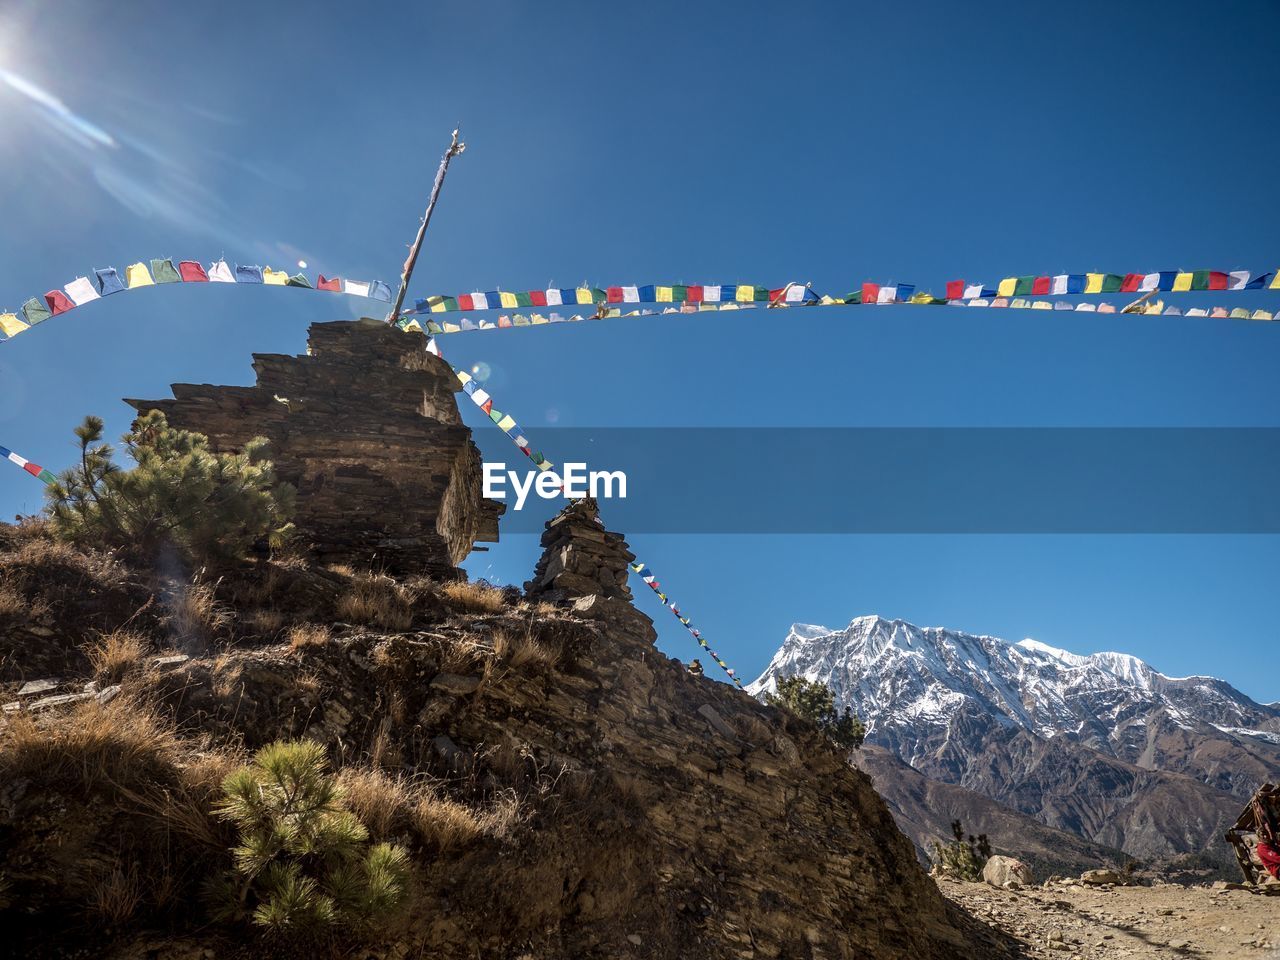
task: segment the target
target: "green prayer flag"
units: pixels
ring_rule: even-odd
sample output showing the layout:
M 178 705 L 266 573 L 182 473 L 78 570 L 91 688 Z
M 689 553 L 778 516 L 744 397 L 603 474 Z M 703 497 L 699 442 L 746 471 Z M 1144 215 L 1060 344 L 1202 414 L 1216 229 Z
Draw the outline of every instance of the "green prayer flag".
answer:
M 1123 277 L 1115 274 L 1106 274 L 1103 279 L 1101 291 L 1104 293 L 1118 292 L 1123 284 Z
M 1200 291 L 1209 289 L 1209 283 L 1210 271 L 1207 270 L 1193 271 L 1191 287 L 1192 290 Z
M 672 298 L 673 302 L 685 302 L 688 298 L 688 289 L 687 285 L 672 285 Z
M 517 303 L 517 307 L 529 307 L 533 305 L 529 292 L 517 292 L 515 295 Z
M 1014 294 L 1016 296 L 1024 296 L 1033 294 L 1034 276 L 1021 276 L 1016 279 Z
M 453 297 L 446 297 L 444 300 L 444 309 L 446 312 L 457 311 L 459 308 L 457 299 Z
M 759 286 L 754 287 L 753 300 L 757 302 L 768 302 L 770 298 L 770 292 L 767 287 Z
M 22 311 L 26 322 L 30 325 L 34 325 L 42 322 L 50 317 L 51 313 L 46 304 L 37 298 L 31 298 L 23 304 Z
M 607 302 L 607 293 L 605 290 L 598 288 L 591 288 L 592 303 L 597 304 Z
M 157 284 L 164 283 L 181 282 L 182 278 L 171 259 L 151 259 L 151 272 L 154 280 Z
M 301 287 L 312 289 L 312 285 L 304 274 L 299 273 L 287 279 L 286 285 L 290 286 Z

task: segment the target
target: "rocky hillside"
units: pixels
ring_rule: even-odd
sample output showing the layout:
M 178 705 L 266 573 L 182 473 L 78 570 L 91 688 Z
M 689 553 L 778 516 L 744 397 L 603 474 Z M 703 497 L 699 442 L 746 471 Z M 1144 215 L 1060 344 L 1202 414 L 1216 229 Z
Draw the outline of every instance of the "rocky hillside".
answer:
M 401 537 L 403 519 L 355 504 L 356 538 L 345 537 L 331 509 L 333 483 L 358 498 L 360 488 L 389 503 L 430 485 L 405 466 L 448 458 L 451 496 L 466 498 L 478 487 L 465 429 L 432 380 L 452 376 L 379 328 L 321 331 L 314 364 L 259 357 L 259 371 L 290 368 L 293 394 L 267 408 L 275 422 L 270 435 L 286 438 L 298 479 L 303 529 L 314 529 L 325 547 L 188 575 L 126 553 L 68 546 L 39 522 L 0 527 L 0 921 L 6 950 L 28 957 L 175 957 L 197 959 L 308 955 L 449 958 L 989 958 L 1009 955 L 1010 942 L 944 900 L 868 779 L 811 725 L 739 691 L 690 673 L 654 648 L 654 631 L 630 602 L 622 538 L 603 530 L 588 503 L 572 507 L 549 529 L 528 595 L 452 579 L 454 557 L 479 534 L 489 534 L 473 508 L 424 509 L 435 528 Z M 374 408 L 366 418 L 334 418 L 327 437 L 314 414 L 337 387 L 328 366 L 375 353 L 374 361 L 409 372 L 413 388 L 432 400 L 418 414 L 443 416 L 449 430 L 417 429 L 405 409 L 383 440 Z M 355 917 L 366 868 L 334 851 L 393 844 L 387 856 L 404 860 L 409 881 L 395 918 L 359 928 L 335 926 L 321 915 L 276 907 L 313 900 L 307 873 L 294 876 L 282 868 L 324 871 L 336 902 Z M 324 808 L 295 806 L 303 794 L 284 779 L 236 792 L 251 752 L 275 741 L 316 743 L 337 782 Z M 344 549 L 354 558 L 394 539 L 398 576 L 331 562 Z M 237 866 L 274 885 L 273 911 L 254 916 L 242 909 L 249 893 Z M 347 434 L 365 450 L 396 449 L 396 458 L 348 464 L 336 453 L 312 457 L 307 436 L 326 451 L 344 451 Z M 214 398 L 205 405 L 224 424 L 238 394 L 207 387 L 177 390 L 183 398 Z M 239 821 L 216 813 L 233 793 L 242 798 Z M 199 404 L 182 406 L 187 426 L 199 427 Z M 291 919 L 317 915 L 323 935 Z M 259 815 L 268 793 L 281 812 Z
M 998 639 L 862 616 L 841 631 L 801 624 L 794 627 L 753 690 L 768 690 L 776 677 L 797 673 L 828 682 L 866 720 L 870 738 L 932 780 L 967 787 L 1045 824 L 1145 859 L 1217 848 L 1220 829 L 1259 783 L 1280 778 L 1280 710 L 1255 702 L 1218 679 L 1165 677 L 1135 657 L 1110 653 L 1079 656 L 1032 641 L 1011 644 Z
M 959 819 L 967 833 L 988 835 L 995 853 L 1013 856 L 1029 864 L 1036 876 L 1073 875 L 1110 863 L 1119 864 L 1125 859 L 1121 852 L 1089 841 L 1073 833 L 1051 827 L 975 791 L 930 779 L 903 762 L 883 747 L 865 743 L 856 756 L 856 764 L 872 778 L 873 785 L 885 800 L 900 827 L 915 844 L 922 862 L 929 862 L 933 842 L 950 840 L 952 822 Z

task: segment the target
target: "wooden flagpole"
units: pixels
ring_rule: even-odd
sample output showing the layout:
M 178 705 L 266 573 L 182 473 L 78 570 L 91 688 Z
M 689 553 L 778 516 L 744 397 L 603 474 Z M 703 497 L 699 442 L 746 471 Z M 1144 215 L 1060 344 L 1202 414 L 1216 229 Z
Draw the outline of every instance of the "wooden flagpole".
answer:
M 387 324 L 394 324 L 399 318 L 411 276 L 421 249 L 422 243 L 445 178 L 451 159 L 465 151 L 465 144 L 459 140 L 459 130 L 455 129 L 452 134 L 452 142 L 443 156 L 435 177 L 428 203 L 415 239 L 411 247 L 402 272 L 401 284 L 392 310 L 387 319 Z

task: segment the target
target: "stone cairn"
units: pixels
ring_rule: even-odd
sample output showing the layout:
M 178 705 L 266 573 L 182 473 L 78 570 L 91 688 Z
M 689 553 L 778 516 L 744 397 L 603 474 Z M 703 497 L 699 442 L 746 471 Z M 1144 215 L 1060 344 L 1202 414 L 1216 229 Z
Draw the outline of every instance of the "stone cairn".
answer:
M 526 595 L 531 599 L 560 603 L 588 596 L 598 596 L 610 599 L 630 600 L 631 593 L 627 584 L 628 564 L 635 559 L 621 534 L 607 531 L 600 522 L 597 502 L 590 497 L 572 502 L 547 524 L 540 541 L 544 551 L 535 569 L 533 579 L 525 584 Z
M 364 320 L 312 324 L 306 356 L 254 354 L 255 386 L 172 385 L 174 400 L 126 400 L 139 411 L 162 410 L 172 425 L 205 434 L 216 451 L 237 451 L 253 436 L 266 436 L 279 478 L 298 490 L 295 525 L 318 561 L 449 579 L 461 576 L 458 566 L 478 541 L 496 542 L 503 505 L 483 498 L 481 457 L 460 417 L 454 395 L 462 387 L 446 362 L 427 351 L 423 334 L 402 332 L 381 322 Z

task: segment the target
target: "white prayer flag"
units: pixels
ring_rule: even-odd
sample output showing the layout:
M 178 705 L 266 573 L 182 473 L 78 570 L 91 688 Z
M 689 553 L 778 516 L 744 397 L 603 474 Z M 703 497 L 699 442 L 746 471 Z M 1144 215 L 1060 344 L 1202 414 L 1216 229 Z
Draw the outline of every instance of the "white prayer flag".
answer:
M 229 266 L 225 260 L 219 260 L 210 264 L 210 266 L 207 272 L 210 281 L 215 282 L 236 283 L 235 278 Z
M 548 306 L 554 306 L 563 305 L 559 289 L 549 288 L 546 292 L 546 302 Z
M 721 301 L 721 285 L 703 286 L 703 301 L 709 303 L 717 303 Z
M 1238 290 L 1243 289 L 1249 281 L 1250 275 L 1249 271 L 1233 271 L 1228 274 L 1229 278 L 1228 290 Z
M 1093 303 L 1080 303 L 1075 308 L 1076 311 L 1081 312 L 1095 312 L 1097 308 Z
M 891 303 L 896 299 L 897 291 L 897 286 L 883 286 L 878 290 L 877 301 L 878 304 Z
M 480 292 L 476 292 L 471 295 L 474 310 L 484 310 L 489 308 L 489 306 L 486 295 Z
M 1050 294 L 1054 295 L 1066 295 L 1068 290 L 1068 275 L 1057 275 L 1052 278 Z
M 1191 317 L 1203 317 L 1208 315 L 1208 310 L 1201 308 L 1192 308 L 1187 310 L 1185 315 Z
M 64 289 L 68 297 L 78 306 L 101 297 L 92 283 L 87 278 L 81 277 L 67 284 Z
M 630 303 L 639 303 L 638 287 L 634 286 L 623 286 L 622 293 L 623 302 Z
M 963 295 L 965 299 L 977 299 L 982 297 L 982 284 L 973 284 L 965 286 Z
M 1159 284 L 1159 273 L 1152 273 L 1144 276 L 1142 281 L 1138 288 L 1138 292 L 1148 292 L 1157 291 Z
M 803 301 L 807 293 L 807 286 L 796 283 L 789 286 L 785 292 L 784 297 L 785 302 L 792 303 L 804 302 Z
M 347 294 L 364 297 L 369 297 L 370 283 L 351 280 L 343 280 L 343 292 Z
M 16 453 L 10 452 L 7 458 L 20 467 L 24 467 L 27 465 L 28 461 Z

